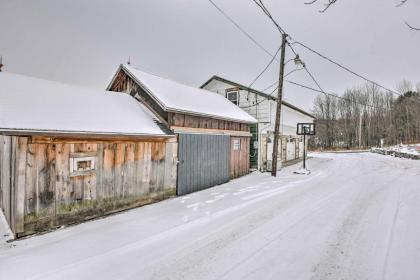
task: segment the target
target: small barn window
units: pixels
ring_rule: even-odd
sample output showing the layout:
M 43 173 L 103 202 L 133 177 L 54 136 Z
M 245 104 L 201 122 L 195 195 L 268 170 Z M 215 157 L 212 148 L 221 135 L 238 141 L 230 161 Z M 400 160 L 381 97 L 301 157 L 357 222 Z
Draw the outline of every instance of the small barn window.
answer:
M 236 105 L 239 105 L 239 93 L 236 89 L 235 91 L 227 91 L 226 95 L 227 99 Z
M 82 175 L 86 173 L 90 173 L 91 171 L 95 170 L 95 157 L 71 157 L 70 160 L 70 170 L 71 174 L 76 175 Z
M 240 150 L 241 146 L 240 141 L 240 139 L 234 139 L 233 142 L 233 150 Z

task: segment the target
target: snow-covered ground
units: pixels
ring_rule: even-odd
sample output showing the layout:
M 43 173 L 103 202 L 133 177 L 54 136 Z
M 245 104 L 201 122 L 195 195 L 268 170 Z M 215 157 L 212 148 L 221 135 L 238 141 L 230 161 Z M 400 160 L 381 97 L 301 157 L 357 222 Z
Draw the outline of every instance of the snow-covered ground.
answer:
M 0 208 L 0 247 L 3 246 L 5 246 L 7 241 L 13 240 L 13 234 L 7 224 L 6 218 L 4 216 Z
M 309 175 L 292 174 L 299 166 L 291 166 L 282 170 L 276 179 L 266 174 L 255 173 L 223 185 L 197 193 L 129 211 L 124 213 L 11 243 L 14 246 L 0 246 L 0 279 L 204 279 L 365 279 L 420 280 L 420 162 L 368 153 L 355 154 L 314 154 L 307 167 L 313 172 Z

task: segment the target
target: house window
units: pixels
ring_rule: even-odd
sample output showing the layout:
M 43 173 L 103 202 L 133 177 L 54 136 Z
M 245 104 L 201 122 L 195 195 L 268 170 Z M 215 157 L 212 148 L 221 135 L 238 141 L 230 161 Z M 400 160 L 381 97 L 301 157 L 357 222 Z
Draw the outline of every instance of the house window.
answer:
M 70 160 L 70 173 L 73 174 L 78 174 L 82 175 L 85 173 L 91 173 L 89 172 L 95 170 L 95 157 L 88 156 L 90 157 L 71 157 Z
M 239 150 L 241 149 L 240 140 L 241 139 L 234 139 L 233 142 L 233 150 Z
M 227 99 L 236 105 L 239 105 L 239 93 L 236 89 L 235 91 L 227 91 L 226 95 Z

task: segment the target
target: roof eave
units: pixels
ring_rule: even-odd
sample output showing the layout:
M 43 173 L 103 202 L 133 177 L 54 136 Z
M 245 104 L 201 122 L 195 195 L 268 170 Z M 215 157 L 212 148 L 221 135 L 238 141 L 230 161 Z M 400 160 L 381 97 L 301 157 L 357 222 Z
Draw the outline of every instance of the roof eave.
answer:
M 248 124 L 254 124 L 258 122 L 257 120 L 252 121 L 237 119 L 219 116 L 217 115 L 206 114 L 190 111 L 186 110 L 182 110 L 174 108 L 167 108 L 167 111 L 173 113 L 179 113 L 197 116 L 202 117 L 206 117 L 221 120 L 236 122 Z
M 210 79 L 205 82 L 200 88 L 203 88 L 209 84 L 214 80 L 215 80 L 235 86 L 243 90 L 246 90 L 257 94 L 271 100 L 277 100 L 277 98 L 275 97 L 255 89 L 246 86 L 232 81 L 221 77 L 216 75 L 213 75 Z M 317 119 L 313 115 L 289 103 L 282 100 L 282 104 L 292 109 L 301 113 L 314 119 Z
M 111 132 L 104 132 L 82 131 L 75 131 L 55 130 L 33 129 L 26 129 L 0 128 L 0 134 L 3 135 L 17 136 L 30 135 L 37 135 L 60 136 L 83 136 L 87 138 L 102 137 L 116 138 L 120 137 L 135 138 L 168 138 L 175 137 L 175 135 L 165 134 L 159 134 L 135 133 Z
M 163 110 L 168 111 L 166 112 L 183 113 L 198 116 L 215 118 L 216 119 L 232 121 L 237 122 L 250 124 L 257 123 L 257 120 L 254 122 L 243 120 L 224 117 L 216 115 L 213 115 L 196 112 L 168 107 L 160 101 L 152 91 L 147 88 L 135 75 L 130 72 L 130 70 L 125 67 L 121 63 L 120 68 L 121 69 L 128 75 L 144 90 L 161 106 Z
M 138 86 L 139 86 L 145 91 L 146 91 L 153 100 L 158 103 L 158 105 L 162 107 L 163 110 L 167 111 L 167 107 L 166 106 L 161 100 L 157 98 L 155 94 L 145 85 L 127 68 L 122 64 L 121 63 L 120 67 L 128 76 L 136 82 Z

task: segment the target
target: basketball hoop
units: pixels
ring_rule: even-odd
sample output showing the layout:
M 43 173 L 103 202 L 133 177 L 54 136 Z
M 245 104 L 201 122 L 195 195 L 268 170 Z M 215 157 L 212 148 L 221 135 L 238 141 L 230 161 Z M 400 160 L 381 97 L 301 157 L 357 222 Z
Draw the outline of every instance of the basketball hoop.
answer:
M 297 126 L 297 135 L 303 135 L 303 145 L 304 149 L 303 154 L 303 167 L 293 173 L 300 174 L 302 174 L 309 175 L 311 171 L 306 169 L 306 135 L 315 135 L 316 131 L 315 130 L 315 124 L 313 123 L 298 123 Z

